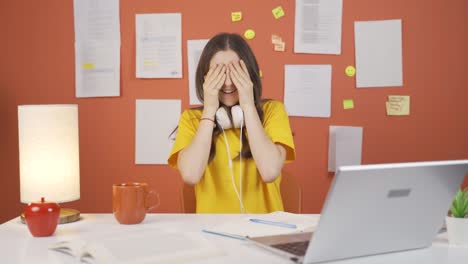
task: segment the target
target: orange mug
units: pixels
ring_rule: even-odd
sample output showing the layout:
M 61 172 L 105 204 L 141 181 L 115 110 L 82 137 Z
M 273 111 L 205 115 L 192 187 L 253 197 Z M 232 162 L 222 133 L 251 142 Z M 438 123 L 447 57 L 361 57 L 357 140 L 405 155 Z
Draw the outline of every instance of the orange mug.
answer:
M 137 224 L 143 221 L 147 212 L 159 206 L 160 202 L 159 195 L 156 191 L 148 190 L 148 183 L 142 183 L 130 182 L 128 183 L 113 184 L 113 213 L 115 217 L 120 224 Z M 156 196 L 158 201 L 157 204 L 148 205 L 147 199 L 152 195 Z

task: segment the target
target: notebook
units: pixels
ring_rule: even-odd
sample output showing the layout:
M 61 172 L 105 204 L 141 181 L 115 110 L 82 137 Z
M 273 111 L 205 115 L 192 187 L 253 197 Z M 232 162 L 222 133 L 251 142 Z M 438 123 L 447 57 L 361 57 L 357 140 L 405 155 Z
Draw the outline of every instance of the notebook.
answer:
M 302 215 L 279 211 L 267 214 L 247 216 L 235 221 L 226 222 L 208 229 L 203 230 L 204 232 L 209 233 L 230 236 L 234 238 L 258 237 L 260 236 L 273 235 L 297 233 L 301 233 L 314 230 L 318 222 L 318 218 L 317 217 Z M 286 226 L 287 227 L 280 225 L 283 223 L 290 225 L 292 227 Z
M 313 233 L 306 233 L 268 236 L 249 238 L 255 244 L 291 259 L 296 262 L 313 263 L 428 247 L 444 223 L 445 218 L 456 193 L 468 171 L 468 160 L 458 160 L 454 161 L 441 161 L 352 166 L 343 166 L 339 168 L 327 196 L 322 212 L 319 224 Z

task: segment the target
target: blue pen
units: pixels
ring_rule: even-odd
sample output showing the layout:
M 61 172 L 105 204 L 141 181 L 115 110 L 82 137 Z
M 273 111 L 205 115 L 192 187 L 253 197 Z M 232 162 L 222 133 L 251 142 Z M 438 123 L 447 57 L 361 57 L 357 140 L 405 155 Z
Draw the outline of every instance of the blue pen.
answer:
M 257 219 L 248 219 L 252 222 L 257 223 L 270 225 L 282 227 L 294 229 L 298 228 L 297 227 L 297 226 L 293 224 L 291 224 L 280 222 L 271 221 L 267 220 Z

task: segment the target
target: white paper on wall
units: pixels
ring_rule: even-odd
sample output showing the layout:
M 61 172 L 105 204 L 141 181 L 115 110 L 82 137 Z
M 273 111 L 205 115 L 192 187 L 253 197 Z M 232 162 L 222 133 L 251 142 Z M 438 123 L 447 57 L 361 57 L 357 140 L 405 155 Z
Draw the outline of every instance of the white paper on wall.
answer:
M 342 0 L 296 0 L 295 26 L 294 39 L 294 52 L 297 53 L 335 54 L 341 54 L 341 39 L 342 17 Z
M 135 160 L 135 164 L 168 164 L 167 159 L 173 144 L 173 138 L 171 134 L 177 126 L 181 110 L 181 100 L 142 99 L 138 99 L 136 102 L 136 127 Z
M 362 127 L 340 126 L 330 126 L 329 131 L 329 139 L 328 162 L 328 172 L 335 172 L 338 167 L 348 165 L 360 165 L 362 156 L 362 149 L 363 129 Z
M 75 91 L 76 97 L 95 97 L 116 96 L 120 96 L 120 35 L 119 4 L 119 0 L 74 0 L 74 17 L 75 39 Z
M 355 21 L 355 45 L 356 67 L 356 86 L 359 88 L 376 87 L 403 86 L 402 59 L 402 20 L 383 20 L 381 21 Z
M 187 55 L 188 65 L 189 89 L 190 105 L 200 105 L 203 103 L 197 98 L 196 91 L 196 87 L 195 83 L 196 77 L 196 72 L 199 60 L 205 46 L 209 40 L 207 38 L 202 40 L 187 40 L 187 49 L 188 57 Z
M 181 13 L 169 13 L 165 14 L 136 14 L 136 78 L 182 78 L 182 74 L 181 17 Z
M 330 117 L 331 113 L 331 65 L 285 65 L 285 83 L 284 102 L 289 115 L 290 116 L 319 117 Z

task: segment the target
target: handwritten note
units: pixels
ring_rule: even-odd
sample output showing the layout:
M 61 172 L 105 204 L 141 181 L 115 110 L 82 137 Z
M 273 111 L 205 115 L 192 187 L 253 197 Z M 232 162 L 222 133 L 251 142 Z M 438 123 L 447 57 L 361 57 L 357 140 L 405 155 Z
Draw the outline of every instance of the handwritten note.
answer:
M 274 46 L 274 51 L 280 51 L 284 52 L 285 50 L 285 42 L 283 42 L 281 37 L 278 35 L 272 35 L 271 39 L 272 43 Z
M 410 113 L 410 96 L 396 95 L 390 95 L 387 102 L 386 103 L 386 107 L 387 115 L 392 116 L 398 116 L 409 115 Z
M 282 43 L 274 44 L 274 51 L 279 51 L 284 52 L 285 50 L 285 44 L 283 41 Z
M 242 20 L 242 12 L 238 11 L 239 12 L 231 12 L 231 18 L 232 22 L 237 22 Z

